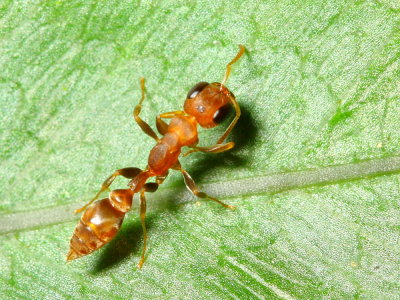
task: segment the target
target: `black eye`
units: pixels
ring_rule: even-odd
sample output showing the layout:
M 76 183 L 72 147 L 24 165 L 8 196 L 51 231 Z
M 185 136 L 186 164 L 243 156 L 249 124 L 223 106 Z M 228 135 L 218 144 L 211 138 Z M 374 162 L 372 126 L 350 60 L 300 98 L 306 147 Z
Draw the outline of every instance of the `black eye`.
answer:
M 209 83 L 207 82 L 200 82 L 191 88 L 187 95 L 187 99 L 195 98 L 205 87 L 209 85 Z
M 231 113 L 232 109 L 232 107 L 230 103 L 228 103 L 221 107 L 214 113 L 213 120 L 215 124 L 218 124 L 224 121 L 229 114 Z

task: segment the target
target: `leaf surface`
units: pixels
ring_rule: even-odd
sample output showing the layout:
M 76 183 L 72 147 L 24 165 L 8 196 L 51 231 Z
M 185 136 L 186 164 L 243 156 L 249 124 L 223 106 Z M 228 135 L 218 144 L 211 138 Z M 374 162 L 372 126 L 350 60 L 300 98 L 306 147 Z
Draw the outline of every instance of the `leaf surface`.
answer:
M 117 1 L 44 1 L 3 1 L 0 5 L 0 180 L 3 192 L 0 203 L 0 295 L 4 298 L 40 299 L 89 298 L 269 298 L 298 299 L 345 298 L 393 299 L 399 296 L 399 256 L 400 86 L 400 6 L 397 1 Z M 179 174 L 172 173 L 157 193 L 149 196 L 148 211 L 149 249 L 143 270 L 136 270 L 143 239 L 137 206 L 129 213 L 117 238 L 96 253 L 68 264 L 65 257 L 77 218 L 72 212 L 95 194 L 101 182 L 116 169 L 129 166 L 144 167 L 153 141 L 142 133 L 132 119 L 132 109 L 140 98 L 139 77 L 146 77 L 147 95 L 141 116 L 153 126 L 157 113 L 181 109 L 187 91 L 199 81 L 221 81 L 227 64 L 236 54 L 238 44 L 246 45 L 247 53 L 233 68 L 228 84 L 242 107 L 243 114 L 230 139 L 237 144 L 232 151 L 215 155 L 197 153 L 181 160 L 184 166 L 205 191 L 239 208 L 234 212 L 226 210 L 214 203 L 197 201 L 187 193 Z M 201 145 L 213 144 L 224 129 L 201 132 Z M 126 181 L 116 180 L 115 187 L 125 187 Z

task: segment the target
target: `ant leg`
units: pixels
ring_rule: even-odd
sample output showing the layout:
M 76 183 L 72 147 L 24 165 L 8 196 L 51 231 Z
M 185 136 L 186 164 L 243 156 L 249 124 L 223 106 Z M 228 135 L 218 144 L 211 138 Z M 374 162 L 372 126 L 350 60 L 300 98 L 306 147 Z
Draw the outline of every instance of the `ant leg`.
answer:
M 212 146 L 204 147 L 192 147 L 193 149 L 188 151 L 182 155 L 184 157 L 192 153 L 199 152 L 199 151 L 209 153 L 220 153 L 231 149 L 235 146 L 234 142 L 227 142 L 229 143 L 221 144 L 217 144 Z
M 166 173 L 160 176 L 157 176 L 156 179 L 156 183 L 160 185 L 161 184 L 162 184 L 167 177 L 169 173 L 168 170 Z
M 145 98 L 145 80 L 143 77 L 140 79 L 142 95 L 140 100 L 138 104 L 135 106 L 133 114 L 135 120 L 144 133 L 145 133 L 157 141 L 159 140 L 158 137 L 151 127 L 144 121 L 139 117 L 139 115 L 141 111 L 143 101 Z
M 143 248 L 141 258 L 137 266 L 140 269 L 144 263 L 146 250 L 147 250 L 147 238 L 148 238 L 147 234 L 146 223 L 145 225 L 146 209 L 147 205 L 146 204 L 145 192 L 154 192 L 158 189 L 158 184 L 156 183 L 146 183 L 140 192 L 140 215 L 144 241 L 143 242 Z
M 174 112 L 169 112 L 161 114 L 156 117 L 156 122 L 157 130 L 158 130 L 160 134 L 165 135 L 168 129 L 168 124 L 161 119 L 164 118 L 169 119 L 178 115 L 182 115 L 185 113 L 182 111 L 172 111 Z
M 211 146 L 205 147 L 192 147 L 193 149 L 183 154 L 183 156 L 186 156 L 192 153 L 200 151 L 204 152 L 213 153 L 218 153 L 223 152 L 229 150 L 234 147 L 234 143 L 233 142 L 229 142 L 224 144 L 222 144 L 227 137 L 230 133 L 236 124 L 239 118 L 240 118 L 241 112 L 240 108 L 236 100 L 233 96 L 229 94 L 228 96 L 230 99 L 232 104 L 233 104 L 236 113 L 234 118 L 231 123 L 220 138 L 217 140 L 216 144 Z
M 171 111 L 173 112 L 169 112 L 161 114 L 157 117 L 162 118 L 168 118 L 166 119 L 172 118 L 178 115 L 183 115 L 185 114 L 184 111 Z
M 140 269 L 142 266 L 144 262 L 145 258 L 145 253 L 147 249 L 147 232 L 145 222 L 146 210 L 146 206 L 145 191 L 143 190 L 141 190 L 140 195 L 140 215 L 144 241 L 143 242 L 143 248 L 141 258 L 137 266 Z
M 104 181 L 99 191 L 87 204 L 80 208 L 75 210 L 74 213 L 78 213 L 84 210 L 92 203 L 96 200 L 97 200 L 101 193 L 108 189 L 117 176 L 122 176 L 126 178 L 131 179 L 138 175 L 142 170 L 138 168 L 130 167 L 126 168 L 120 169 L 116 171 Z
M 230 133 L 236 124 L 241 114 L 241 111 L 239 106 L 236 100 L 232 95 L 228 95 L 235 110 L 235 116 L 231 123 L 225 131 L 223 135 L 218 139 L 217 144 L 221 144 L 226 138 Z
M 183 169 L 180 167 L 176 168 L 183 174 L 184 180 L 187 187 L 195 196 L 199 197 L 199 198 L 212 200 L 229 209 L 234 210 L 236 207 L 232 205 L 228 205 L 222 202 L 216 198 L 210 196 L 205 193 L 200 191 L 194 181 L 191 177 L 187 172 L 187 171 Z
M 168 124 L 161 119 L 160 115 L 159 114 L 156 118 L 156 126 L 158 131 L 161 135 L 165 135 L 168 129 Z

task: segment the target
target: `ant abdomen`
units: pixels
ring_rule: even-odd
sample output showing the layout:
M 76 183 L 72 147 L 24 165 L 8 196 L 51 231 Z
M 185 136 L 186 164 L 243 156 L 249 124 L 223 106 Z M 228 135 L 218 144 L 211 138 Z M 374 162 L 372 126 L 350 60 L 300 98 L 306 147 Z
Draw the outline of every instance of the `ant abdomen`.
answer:
M 67 256 L 68 261 L 75 259 L 88 254 L 100 248 L 112 240 L 119 230 L 126 212 L 130 209 L 132 204 L 133 192 L 129 189 L 128 189 L 110 191 L 110 197 L 95 201 L 92 205 L 90 205 L 82 216 L 80 221 L 76 227 L 70 242 L 70 250 Z

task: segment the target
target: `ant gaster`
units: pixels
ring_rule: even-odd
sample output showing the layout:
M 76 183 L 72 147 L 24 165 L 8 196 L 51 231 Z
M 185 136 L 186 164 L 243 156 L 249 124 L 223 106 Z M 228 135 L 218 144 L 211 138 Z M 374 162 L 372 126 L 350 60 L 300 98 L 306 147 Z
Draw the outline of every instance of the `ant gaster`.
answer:
M 246 49 L 240 44 L 239 51 L 233 60 L 227 64 L 225 75 L 221 83 L 213 83 L 201 82 L 197 84 L 188 92 L 183 111 L 175 111 L 161 114 L 156 117 L 156 127 L 162 138 L 158 137 L 151 127 L 139 117 L 145 95 L 145 83 L 144 78 L 140 79 L 142 95 L 139 103 L 134 110 L 134 119 L 143 131 L 157 142 L 150 152 L 146 169 L 142 170 L 138 168 L 130 167 L 117 170 L 104 181 L 99 192 L 83 207 L 74 212 L 84 212 L 74 232 L 70 242 L 70 249 L 67 255 L 67 262 L 88 254 L 102 247 L 114 237 L 120 228 L 125 215 L 131 209 L 134 193 L 140 193 L 140 215 L 144 238 L 143 251 L 137 267 L 141 268 L 143 264 L 147 247 L 147 235 L 145 222 L 146 208 L 145 192 L 155 192 L 160 184 L 164 181 L 168 174 L 169 169 L 177 170 L 182 173 L 186 186 L 195 196 L 215 201 L 225 207 L 234 210 L 234 206 L 225 204 L 219 200 L 200 191 L 187 171 L 183 169 L 178 159 L 183 145 L 192 148 L 182 156 L 197 152 L 219 153 L 234 148 L 234 142 L 223 143 L 237 122 L 241 114 L 239 106 L 234 96 L 225 85 L 231 70 L 231 65 L 237 61 L 243 54 Z M 203 147 L 198 146 L 198 136 L 197 125 L 206 128 L 212 128 L 218 125 L 227 115 L 227 111 L 232 105 L 235 110 L 235 117 L 222 135 L 217 141 L 215 145 Z M 130 179 L 127 189 L 117 189 L 110 192 L 108 198 L 97 200 L 101 193 L 107 190 L 117 176 L 121 176 Z M 146 183 L 150 177 L 155 177 L 155 182 Z M 162 119 L 170 119 L 169 125 Z

